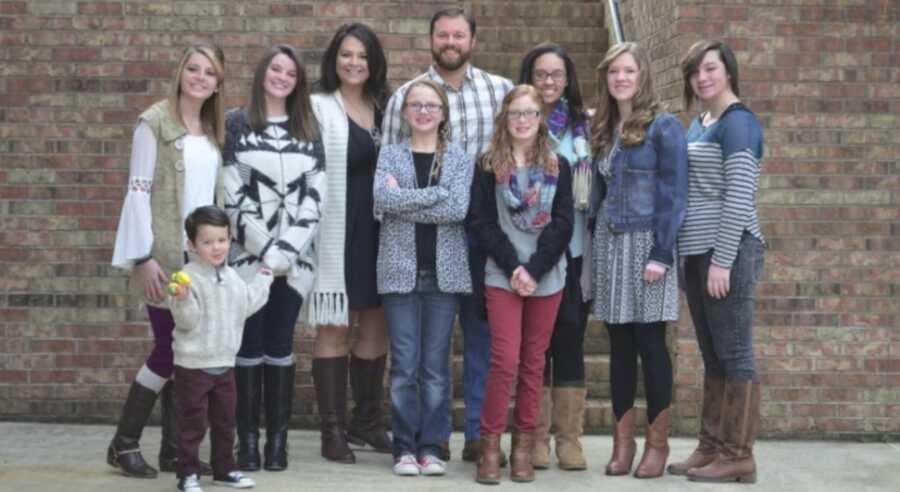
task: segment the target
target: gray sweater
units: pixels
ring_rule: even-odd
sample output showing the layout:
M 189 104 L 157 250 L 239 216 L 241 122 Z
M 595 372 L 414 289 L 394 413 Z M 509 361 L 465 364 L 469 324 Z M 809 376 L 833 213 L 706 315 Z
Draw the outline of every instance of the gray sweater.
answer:
M 472 289 L 468 260 L 466 237 L 463 222 L 469 208 L 470 190 L 474 168 L 473 159 L 455 144 L 449 145 L 444 155 L 440 178 L 437 185 L 417 189 L 415 166 L 408 142 L 382 146 L 377 165 L 373 191 L 375 214 L 382 217 L 377 265 L 377 281 L 379 294 L 410 293 L 415 287 L 417 276 L 415 226 L 416 222 L 437 224 L 437 277 L 439 290 L 448 293 L 470 293 Z M 399 186 L 395 188 L 386 187 L 387 174 L 395 176 Z

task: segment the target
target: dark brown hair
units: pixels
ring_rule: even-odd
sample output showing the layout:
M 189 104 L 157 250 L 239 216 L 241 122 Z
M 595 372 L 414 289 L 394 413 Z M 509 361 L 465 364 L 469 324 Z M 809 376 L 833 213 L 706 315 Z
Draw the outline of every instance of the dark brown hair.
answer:
M 273 58 L 280 54 L 287 56 L 296 66 L 296 84 L 294 89 L 286 99 L 286 110 L 288 117 L 288 131 L 293 138 L 307 142 L 311 142 L 319 138 L 319 131 L 318 124 L 312 109 L 309 87 L 304 67 L 300 62 L 294 49 L 286 45 L 277 45 L 269 49 L 256 66 L 252 83 L 249 104 L 245 110 L 250 128 L 257 133 L 262 133 L 268 124 L 267 118 L 264 82 L 267 70 Z
M 700 65 L 707 52 L 716 51 L 725 68 L 728 77 L 731 90 L 735 96 L 739 96 L 739 76 L 738 65 L 735 55 L 729 46 L 722 41 L 712 40 L 701 40 L 692 45 L 681 62 L 684 87 L 683 91 L 684 109 L 688 110 L 696 99 L 690 80 L 699 70 Z
M 230 235 L 230 221 L 228 215 L 221 209 L 213 205 L 197 207 L 186 218 L 184 224 L 186 235 L 191 242 L 195 241 L 198 230 L 201 225 L 207 225 L 227 228 Z
M 367 65 L 369 76 L 364 85 L 363 92 L 374 104 L 379 109 L 384 107 L 390 94 L 390 89 L 387 80 L 387 64 L 386 57 L 379 39 L 369 26 L 359 23 L 350 23 L 338 28 L 324 54 L 321 63 L 320 78 L 314 85 L 314 92 L 323 92 L 330 93 L 339 89 L 340 81 L 337 72 L 337 60 L 341 44 L 346 37 L 350 36 L 358 40 L 365 48 Z

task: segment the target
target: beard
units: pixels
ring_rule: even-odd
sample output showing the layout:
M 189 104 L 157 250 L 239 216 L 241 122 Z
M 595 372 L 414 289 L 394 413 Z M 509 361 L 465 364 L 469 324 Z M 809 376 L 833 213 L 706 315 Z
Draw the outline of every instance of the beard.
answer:
M 471 56 L 471 50 L 457 50 L 451 47 L 446 47 L 439 51 L 432 49 L 432 57 L 437 66 L 448 71 L 453 71 L 458 69 L 465 65 L 469 60 Z M 448 60 L 443 56 L 447 52 L 455 52 L 458 54 L 457 58 Z

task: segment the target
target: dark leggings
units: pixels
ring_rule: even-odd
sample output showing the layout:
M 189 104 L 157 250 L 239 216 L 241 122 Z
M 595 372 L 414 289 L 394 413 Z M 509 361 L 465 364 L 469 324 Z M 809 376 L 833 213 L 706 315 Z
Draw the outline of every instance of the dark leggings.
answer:
M 648 323 L 607 324 L 611 347 L 610 380 L 614 413 L 618 421 L 634 405 L 637 383 L 637 357 L 640 355 L 644 378 L 647 407 L 648 422 L 653 422 L 658 414 L 670 405 L 672 392 L 673 378 L 671 361 L 666 345 L 666 322 L 661 322 Z
M 288 357 L 293 353 L 294 332 L 302 302 L 301 296 L 287 284 L 286 277 L 278 276 L 274 280 L 271 286 L 268 300 L 264 307 L 247 319 L 238 356 L 245 359 L 257 359 L 265 356 L 276 359 Z
M 544 385 L 560 387 L 583 387 L 585 382 L 585 372 L 583 348 L 590 303 L 584 302 L 580 282 L 582 267 L 582 257 L 568 259 L 566 278 L 562 299 L 555 324 L 549 347 L 545 354 Z

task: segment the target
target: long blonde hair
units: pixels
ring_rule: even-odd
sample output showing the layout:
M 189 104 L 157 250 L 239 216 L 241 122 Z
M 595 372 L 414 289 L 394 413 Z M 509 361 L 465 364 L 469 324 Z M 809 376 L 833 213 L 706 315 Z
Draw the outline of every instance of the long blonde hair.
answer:
M 208 59 L 216 72 L 217 82 L 216 91 L 202 104 L 200 116 L 201 125 L 206 135 L 212 137 L 215 143 L 221 148 L 224 144 L 225 127 L 224 114 L 224 62 L 220 56 L 221 52 L 212 46 L 204 44 L 197 44 L 187 48 L 182 56 L 175 72 L 169 98 L 170 107 L 177 121 L 186 126 L 181 115 L 180 101 L 182 76 L 188 61 L 193 54 L 199 53 Z
M 494 122 L 494 130 L 489 150 L 485 154 L 482 160 L 483 169 L 496 175 L 506 175 L 512 173 L 516 166 L 513 153 L 512 142 L 507 123 L 509 107 L 514 100 L 520 97 L 530 97 L 540 108 L 542 104 L 542 98 L 534 86 L 527 84 L 520 84 L 511 89 L 504 98 L 499 112 L 496 116 Z M 553 151 L 546 122 L 542 115 L 539 119 L 539 127 L 534 144 L 528 157 L 529 163 L 542 167 L 546 171 L 554 174 L 558 173 L 558 159 Z
M 426 87 L 432 90 L 438 97 L 441 100 L 443 117 L 437 128 L 438 132 L 438 140 L 435 152 L 434 162 L 429 179 L 436 183 L 441 171 L 445 152 L 451 136 L 450 131 L 450 125 L 449 102 L 445 92 L 440 85 L 430 79 L 424 78 L 420 78 L 409 85 L 404 95 L 401 107 L 401 111 L 405 110 L 407 105 L 407 99 L 414 88 L 421 87 Z
M 653 87 L 649 59 L 644 51 L 638 44 L 631 42 L 616 44 L 608 50 L 604 58 L 597 68 L 598 80 L 598 90 L 595 104 L 596 110 L 592 127 L 592 150 L 595 155 L 608 152 L 612 144 L 616 127 L 621 118 L 616 101 L 610 95 L 607 85 L 607 76 L 609 67 L 617 57 L 627 53 L 633 56 L 638 66 L 638 89 L 632 100 L 632 113 L 623 124 L 621 139 L 623 146 L 634 146 L 643 143 L 647 129 L 661 109 Z

